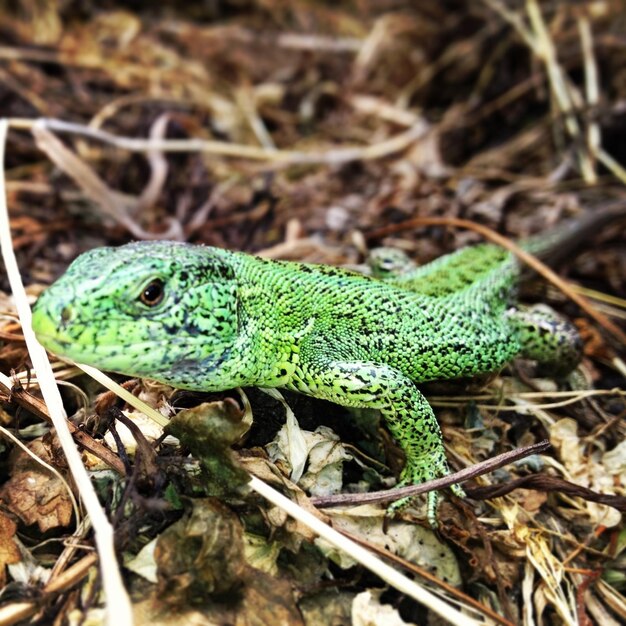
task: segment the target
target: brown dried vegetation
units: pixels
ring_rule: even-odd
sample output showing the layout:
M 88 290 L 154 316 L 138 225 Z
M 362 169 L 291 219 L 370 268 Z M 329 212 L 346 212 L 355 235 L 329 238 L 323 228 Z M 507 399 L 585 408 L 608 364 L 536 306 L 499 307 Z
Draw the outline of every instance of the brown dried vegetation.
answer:
M 322 1 L 242 0 L 150 3 L 26 0 L 0 3 L 0 94 L 3 116 L 12 119 L 5 164 L 13 240 L 25 281 L 33 297 L 80 253 L 93 247 L 163 237 L 251 251 L 268 256 L 337 264 L 361 262 L 368 247 L 380 244 L 398 246 L 422 263 L 481 238 L 476 232 L 436 225 L 374 237 L 373 231 L 417 217 L 460 218 L 493 228 L 514 239 L 549 228 L 564 219 L 626 199 L 626 21 L 621 1 L 455 0 L 416 2 L 397 0 Z M 497 499 L 444 502 L 439 539 L 408 514 L 385 534 L 376 508 L 353 513 L 316 512 L 338 527 L 406 560 L 399 565 L 461 589 L 464 601 L 503 623 L 532 623 L 618 624 L 626 622 L 626 532 L 621 516 L 626 477 L 623 345 L 610 339 L 558 291 L 531 281 L 527 299 L 547 301 L 575 319 L 586 341 L 584 374 L 597 391 L 561 392 L 523 371 L 509 371 L 479 387 L 428 390 L 444 428 L 452 464 L 460 467 L 548 437 L 554 448 L 546 455 L 483 477 L 479 485 Z M 233 398 L 198 398 L 142 382 L 131 387 L 158 408 L 194 407 L 216 433 L 240 450 L 202 459 L 198 432 L 177 432 L 178 446 L 137 431 L 107 397 L 94 407 L 97 388 L 70 368 L 58 363 L 57 376 L 79 386 L 63 388 L 74 435 L 114 526 L 139 624 L 280 623 L 426 623 L 423 609 L 391 588 L 378 595 L 379 579 L 313 540 L 310 531 L 246 492 L 241 467 L 280 486 L 309 510 L 315 510 L 307 494 L 287 479 L 290 468 L 275 433 L 282 423 L 281 405 L 249 390 L 256 422 L 243 442 Z M 96 621 L 103 601 L 95 574 L 92 536 L 72 498 L 73 485 L 28 372 L 28 357 L 3 275 L 0 371 L 24 385 L 1 390 L 0 583 L 0 626 L 15 623 L 62 624 L 74 613 Z M 300 485 L 315 497 L 323 484 L 381 487 L 394 457 L 393 444 L 366 418 L 358 429 L 341 408 L 290 396 L 289 401 L 304 430 L 313 431 L 322 422 L 335 430 L 345 446 L 328 430 L 307 434 L 310 456 Z M 623 225 L 608 228 L 559 269 L 618 326 L 626 319 L 626 252 Z M 590 491 L 623 498 L 598 500 Z M 160 149 L 146 149 L 148 139 L 160 142 Z

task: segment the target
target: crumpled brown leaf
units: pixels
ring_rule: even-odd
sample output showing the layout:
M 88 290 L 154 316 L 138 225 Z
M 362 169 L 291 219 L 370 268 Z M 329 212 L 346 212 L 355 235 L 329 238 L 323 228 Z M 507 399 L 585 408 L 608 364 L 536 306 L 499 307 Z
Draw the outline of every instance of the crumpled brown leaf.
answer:
M 10 478 L 0 489 L 0 501 L 26 525 L 37 524 L 42 533 L 55 528 L 69 526 L 72 518 L 72 504 L 66 487 L 59 478 L 24 452 L 20 450 L 14 454 Z M 49 464 L 55 464 L 50 448 L 39 438 L 28 445 L 29 449 L 37 456 Z
M 21 560 L 21 555 L 19 549 L 14 540 L 17 527 L 16 523 L 4 513 L 0 512 L 0 589 L 6 584 L 6 566 L 17 563 Z

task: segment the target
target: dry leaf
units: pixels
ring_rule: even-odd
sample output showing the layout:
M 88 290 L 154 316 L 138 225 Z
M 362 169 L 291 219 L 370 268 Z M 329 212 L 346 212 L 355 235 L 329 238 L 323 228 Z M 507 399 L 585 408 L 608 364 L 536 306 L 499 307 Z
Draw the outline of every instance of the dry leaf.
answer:
M 66 485 L 55 475 L 22 451 L 14 456 L 15 460 L 11 472 L 11 478 L 0 488 L 0 498 L 9 510 L 19 517 L 25 525 L 37 524 L 40 530 L 44 532 L 60 527 L 64 528 L 70 525 L 73 509 Z M 29 449 L 37 456 L 48 463 L 54 463 L 47 446 L 40 440 L 35 440 L 29 445 Z
M 17 527 L 16 523 L 9 517 L 0 511 L 0 590 L 6 583 L 6 566 L 17 563 L 21 560 L 20 550 L 14 540 Z

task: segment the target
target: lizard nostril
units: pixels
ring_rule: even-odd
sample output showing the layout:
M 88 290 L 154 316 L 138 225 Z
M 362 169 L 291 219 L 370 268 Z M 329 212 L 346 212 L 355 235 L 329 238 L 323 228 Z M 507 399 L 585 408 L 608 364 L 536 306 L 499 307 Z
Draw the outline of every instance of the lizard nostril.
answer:
M 65 324 L 66 324 L 71 321 L 74 316 L 74 310 L 71 305 L 67 305 L 62 309 L 61 314 L 61 321 Z

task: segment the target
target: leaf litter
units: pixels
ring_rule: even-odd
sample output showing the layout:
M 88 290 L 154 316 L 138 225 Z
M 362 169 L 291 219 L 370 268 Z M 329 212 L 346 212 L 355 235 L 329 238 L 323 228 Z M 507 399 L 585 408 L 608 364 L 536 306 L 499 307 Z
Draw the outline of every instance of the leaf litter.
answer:
M 420 216 L 471 219 L 516 239 L 624 197 L 624 48 L 620 4 L 602 0 L 581 4 L 527 1 L 335 3 L 284 2 L 149 4 L 54 2 L 3 3 L 0 24 L 7 42 L 0 52 L 4 114 L 12 119 L 6 175 L 15 247 L 30 293 L 37 293 L 85 249 L 137 239 L 169 237 L 304 261 L 357 265 L 374 244 L 397 246 L 420 264 L 480 239 L 474 232 L 440 226 L 407 229 L 372 240 L 371 231 Z M 358 493 L 390 486 L 402 460 L 386 432 L 337 406 L 285 395 L 295 421 L 281 431 L 286 409 L 278 400 L 253 398 L 249 410 L 239 394 L 189 394 L 141 382 L 134 387 L 165 415 L 176 415 L 171 437 L 139 435 L 113 408 L 126 408 L 114 398 L 98 409 L 97 389 L 74 369 L 62 372 L 85 392 L 64 389 L 64 399 L 101 500 L 114 524 L 138 623 L 426 624 L 424 609 L 326 545 L 305 527 L 246 491 L 247 471 L 265 479 L 335 526 L 390 554 L 417 577 L 429 574 L 463 591 L 460 602 L 476 601 L 508 623 L 607 624 L 626 621 L 626 534 L 621 510 L 563 490 L 519 488 L 489 500 L 444 501 L 437 535 L 424 526 L 420 511 L 408 512 L 385 528 L 380 506 L 358 505 Z M 577 321 L 587 339 L 583 370 L 596 395 L 575 390 L 571 404 L 530 372 L 511 368 L 490 381 L 427 388 L 428 396 L 444 398 L 437 410 L 453 466 L 462 467 L 549 436 L 551 452 L 475 479 L 476 487 L 498 487 L 537 473 L 606 494 L 624 497 L 624 347 L 606 338 L 572 303 L 532 280 L 523 297 L 548 302 Z M 0 624 L 17 623 L 16 603 L 31 602 L 30 623 L 102 623 L 102 594 L 91 557 L 93 537 L 78 524 L 65 483 L 9 440 L 2 439 Z M 74 487 L 41 411 L 18 326 L 2 317 L 0 372 L 17 378 L 35 398 L 3 388 L 2 425 Z M 593 296 L 594 305 L 623 327 L 626 280 L 623 227 L 613 226 L 559 269 Z M 351 508 L 316 510 L 308 497 L 347 492 L 356 497 Z M 15 318 L 11 300 L 2 293 L 2 312 Z M 147 139 L 160 142 L 160 150 L 146 151 Z M 252 411 L 255 424 L 238 421 Z

